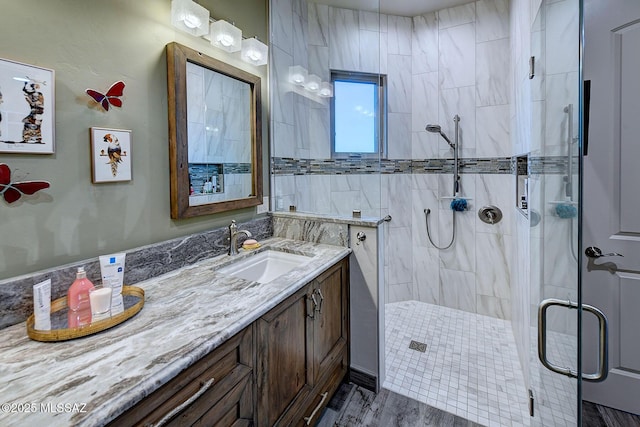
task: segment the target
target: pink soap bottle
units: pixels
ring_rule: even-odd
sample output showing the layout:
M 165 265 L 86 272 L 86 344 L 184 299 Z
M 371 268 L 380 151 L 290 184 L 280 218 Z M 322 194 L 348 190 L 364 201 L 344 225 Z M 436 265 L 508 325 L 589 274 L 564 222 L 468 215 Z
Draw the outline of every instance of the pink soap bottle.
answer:
M 68 314 L 68 328 L 77 328 L 91 324 L 92 316 L 89 295 L 89 291 L 94 289 L 94 285 L 87 277 L 84 267 L 78 267 L 76 279 L 69 288 L 67 296 Z

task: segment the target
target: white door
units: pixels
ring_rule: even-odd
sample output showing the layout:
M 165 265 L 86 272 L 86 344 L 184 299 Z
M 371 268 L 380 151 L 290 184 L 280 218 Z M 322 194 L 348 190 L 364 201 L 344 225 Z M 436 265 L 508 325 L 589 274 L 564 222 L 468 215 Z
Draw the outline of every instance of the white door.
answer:
M 619 269 L 640 271 L 640 0 L 584 0 L 585 33 L 584 56 L 584 78 L 591 81 L 591 110 L 588 151 L 584 161 L 583 228 L 583 247 L 596 246 L 604 253 L 617 252 L 625 257 L 613 256 L 595 259 L 595 265 L 613 261 Z M 609 376 L 603 383 L 583 383 L 583 399 L 630 412 L 640 413 L 640 273 L 626 272 L 612 273 L 601 270 L 587 271 L 587 259 L 583 253 L 582 282 L 583 302 L 600 308 L 609 319 Z M 596 371 L 597 355 L 596 321 L 586 312 L 583 316 L 583 373 Z

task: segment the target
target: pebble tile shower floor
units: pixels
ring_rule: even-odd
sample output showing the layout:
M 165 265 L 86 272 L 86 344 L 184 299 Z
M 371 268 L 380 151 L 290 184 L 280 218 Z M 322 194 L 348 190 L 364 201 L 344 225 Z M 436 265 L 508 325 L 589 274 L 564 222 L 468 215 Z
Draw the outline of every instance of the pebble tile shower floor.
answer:
M 405 301 L 386 304 L 386 378 L 383 387 L 434 407 L 486 426 L 530 426 L 525 385 L 510 324 L 507 321 L 416 301 Z M 426 344 L 426 352 L 417 351 L 409 348 L 411 340 Z

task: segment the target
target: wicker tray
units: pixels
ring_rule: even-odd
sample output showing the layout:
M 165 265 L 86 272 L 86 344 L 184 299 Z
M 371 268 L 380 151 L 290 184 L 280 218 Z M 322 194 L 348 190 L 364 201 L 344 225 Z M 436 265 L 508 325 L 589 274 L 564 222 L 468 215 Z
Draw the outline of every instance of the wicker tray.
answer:
M 141 310 L 144 305 L 144 290 L 140 288 L 132 286 L 123 286 L 122 292 L 125 311 L 121 313 L 106 319 L 100 320 L 79 328 L 66 328 L 67 306 L 67 298 L 65 297 L 54 300 L 51 305 L 52 323 L 52 330 L 34 330 L 35 319 L 34 314 L 28 317 L 26 324 L 28 336 L 33 340 L 45 342 L 55 342 L 68 340 L 83 337 L 97 333 L 113 327 L 124 322 L 134 316 Z

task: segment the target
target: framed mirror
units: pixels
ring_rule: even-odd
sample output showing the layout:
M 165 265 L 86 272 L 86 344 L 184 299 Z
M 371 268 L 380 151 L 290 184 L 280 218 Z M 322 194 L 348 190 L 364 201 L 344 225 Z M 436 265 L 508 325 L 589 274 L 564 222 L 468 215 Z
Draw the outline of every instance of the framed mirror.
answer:
M 171 219 L 186 218 L 254 206 L 262 204 L 261 113 L 261 79 L 257 76 L 177 43 L 171 43 L 166 46 L 167 51 L 171 200 Z

